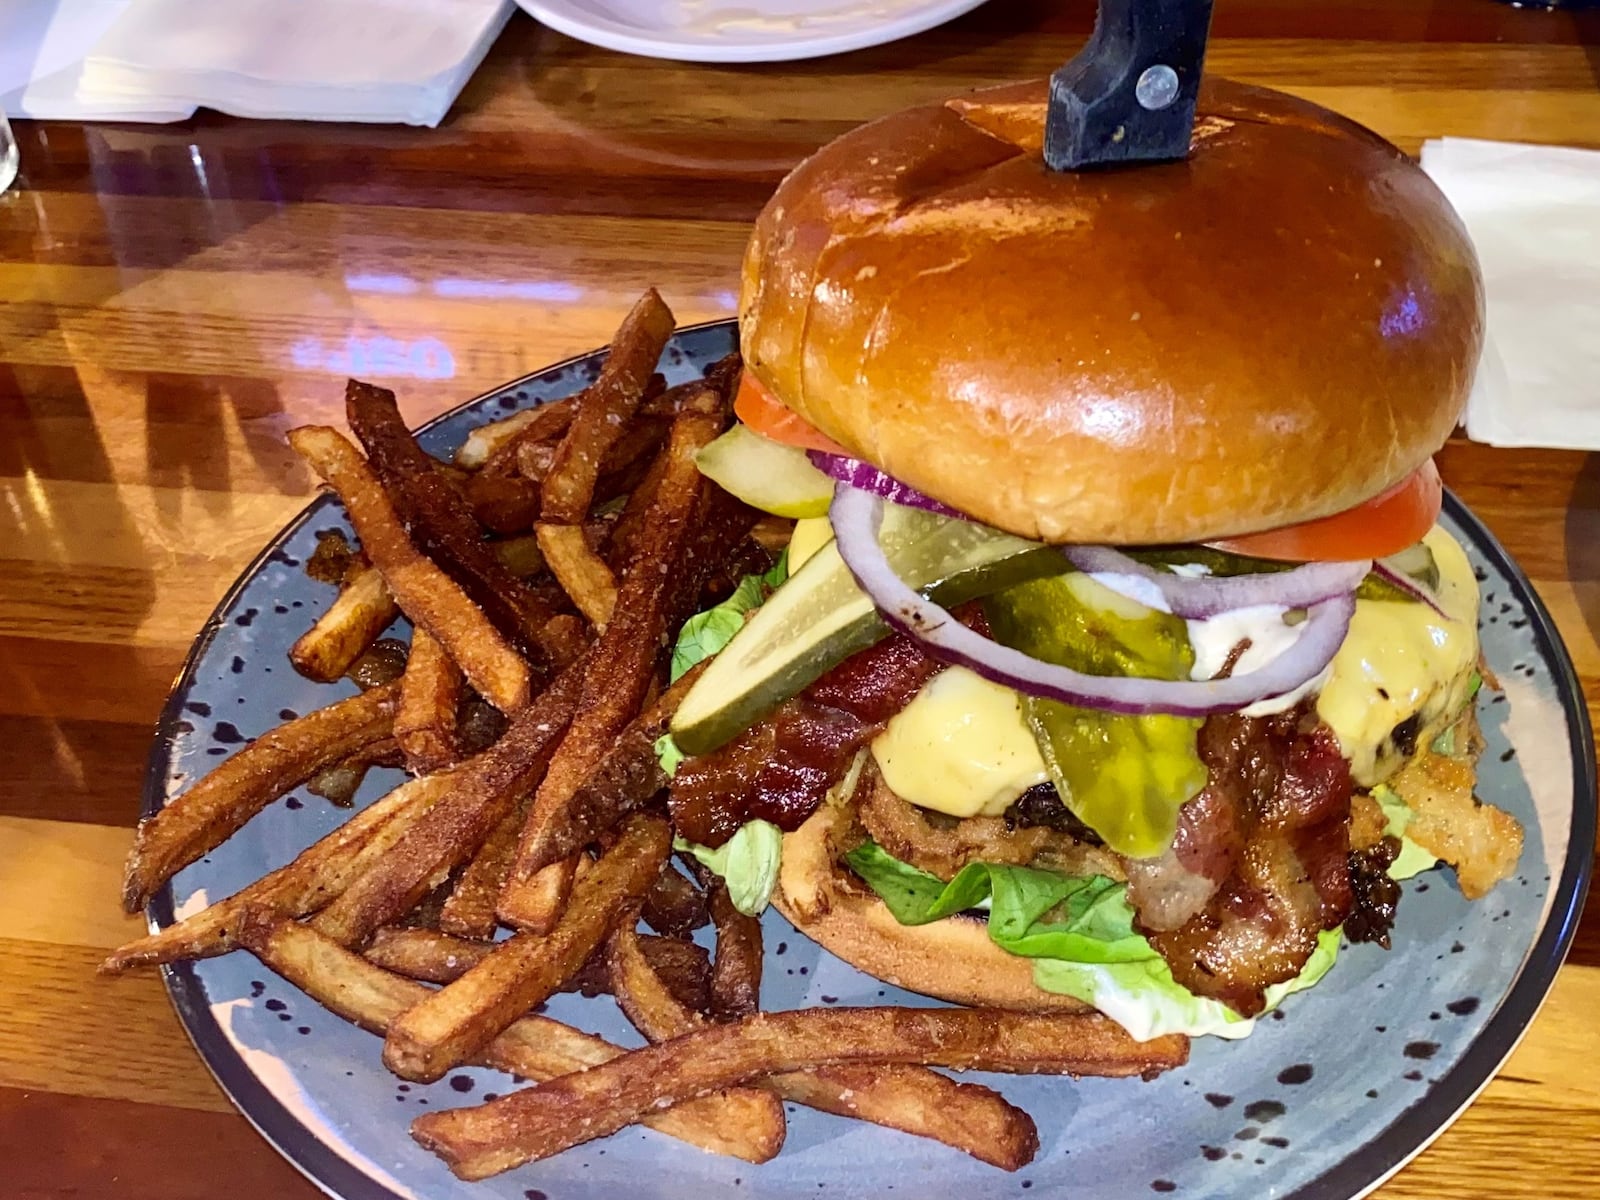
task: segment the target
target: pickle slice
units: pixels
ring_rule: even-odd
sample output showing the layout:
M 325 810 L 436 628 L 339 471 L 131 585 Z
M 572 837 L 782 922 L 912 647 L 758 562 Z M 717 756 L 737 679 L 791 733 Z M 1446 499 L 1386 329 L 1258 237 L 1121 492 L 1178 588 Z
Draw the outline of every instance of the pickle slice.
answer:
M 729 741 L 846 658 L 886 637 L 890 630 L 844 564 L 835 544 L 829 541 L 779 588 L 711 662 L 681 703 L 671 727 L 672 737 L 686 755 L 704 754 Z M 1071 570 L 1057 550 L 982 526 L 887 503 L 881 543 L 891 564 L 903 580 L 947 608 L 1030 580 Z
M 1024 712 L 1052 780 L 1067 807 L 1118 853 L 1139 858 L 1159 856 L 1175 834 L 1178 809 L 1205 785 L 1208 773 L 1196 750 L 1200 720 L 1166 715 L 1121 715 L 1024 695 Z M 1081 573 L 1029 582 L 988 597 L 983 606 L 996 641 L 1043 660 L 1093 674 L 1187 680 L 1194 661 L 1185 623 L 1179 618 L 1137 605 Z
M 737 423 L 699 452 L 695 461 L 700 472 L 749 505 L 784 518 L 812 518 L 826 515 L 834 489 L 833 480 L 812 465 L 804 451 L 766 438 Z

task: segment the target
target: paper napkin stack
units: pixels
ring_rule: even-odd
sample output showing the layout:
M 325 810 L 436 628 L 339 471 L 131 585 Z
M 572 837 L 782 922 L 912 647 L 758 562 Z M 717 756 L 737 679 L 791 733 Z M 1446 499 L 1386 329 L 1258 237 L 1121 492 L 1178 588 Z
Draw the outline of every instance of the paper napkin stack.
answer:
M 1532 446 L 1600 450 L 1600 151 L 1446 138 L 1425 144 L 1421 163 L 1461 214 L 1478 252 L 1485 280 L 1489 345 L 1466 416 L 1466 431 L 1472 439 L 1500 446 Z
M 437 125 L 510 16 L 511 0 L 121 0 L 13 0 L 0 22 L 0 99 L 13 115 L 86 120 L 179 120 L 203 106 L 247 117 Z

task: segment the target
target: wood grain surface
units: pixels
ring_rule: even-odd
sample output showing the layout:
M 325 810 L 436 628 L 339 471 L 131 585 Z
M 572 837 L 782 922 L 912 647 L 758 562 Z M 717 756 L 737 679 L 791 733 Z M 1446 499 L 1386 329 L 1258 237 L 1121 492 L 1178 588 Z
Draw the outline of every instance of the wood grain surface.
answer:
M 957 22 L 899 44 L 809 63 L 712 68 L 623 57 L 567 40 L 518 14 L 439 130 L 238 121 L 208 113 L 171 127 L 17 123 L 23 183 L 0 201 L 0 1099 L 0 1196 L 298 1199 L 319 1195 L 234 1114 L 184 1037 L 155 974 L 96 980 L 97 958 L 140 926 L 118 910 L 118 881 L 155 717 L 192 639 L 231 580 L 316 487 L 282 439 L 295 423 L 343 423 L 342 384 L 349 373 L 394 387 L 414 424 L 506 380 L 604 342 L 635 296 L 655 284 L 685 322 L 731 316 L 745 229 L 778 179 L 806 152 L 862 120 L 958 89 L 1046 72 L 1073 54 L 1092 22 L 1092 4 L 996 0 Z M 1218 0 L 1209 69 L 1302 94 L 1371 125 L 1409 151 L 1440 134 L 1600 146 L 1600 14 L 1544 13 L 1481 0 Z M 1377 1194 L 1385 1198 L 1592 1197 L 1600 1174 L 1600 905 L 1592 901 L 1570 962 L 1519 1051 L 1461 1120 Z M 1453 440 L 1439 460 L 1445 478 L 1520 560 L 1553 612 L 1577 665 L 1592 716 L 1600 714 L 1600 454 L 1497 450 Z

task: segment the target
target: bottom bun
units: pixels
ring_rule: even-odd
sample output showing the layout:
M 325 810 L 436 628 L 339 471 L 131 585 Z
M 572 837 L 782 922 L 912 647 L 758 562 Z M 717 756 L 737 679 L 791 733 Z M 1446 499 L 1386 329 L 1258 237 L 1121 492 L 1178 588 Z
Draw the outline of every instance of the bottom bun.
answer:
M 1086 1011 L 1091 1007 L 1074 998 L 1041 990 L 1034 984 L 1031 960 L 1005 952 L 990 939 L 984 920 L 958 915 L 920 926 L 902 926 L 879 898 L 838 866 L 838 840 L 850 823 L 844 811 L 826 802 L 797 830 L 785 836 L 778 884 L 773 897 L 774 906 L 800 931 L 838 957 L 870 975 L 900 987 L 951 1002 L 1021 1010 Z

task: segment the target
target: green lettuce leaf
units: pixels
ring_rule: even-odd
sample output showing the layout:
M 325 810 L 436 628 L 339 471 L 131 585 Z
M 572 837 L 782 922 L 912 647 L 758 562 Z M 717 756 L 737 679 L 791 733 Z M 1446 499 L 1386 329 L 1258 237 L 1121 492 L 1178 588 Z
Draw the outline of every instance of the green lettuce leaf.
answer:
M 772 591 L 787 578 L 788 553 L 786 548 L 771 569 L 763 574 L 745 576 L 730 596 L 721 603 L 690 618 L 681 629 L 673 651 L 670 666 L 670 680 L 674 682 L 700 662 L 720 652 L 741 628 L 747 613 L 763 604 Z M 661 767 L 669 778 L 673 777 L 684 756 L 669 732 L 658 739 L 653 747 Z
M 1218 1001 L 1197 997 L 1175 981 L 1165 961 L 1134 928 L 1134 915 L 1124 885 L 1103 877 L 1068 878 L 1051 871 L 992 864 L 970 864 L 948 883 L 897 859 L 869 840 L 845 857 L 850 867 L 876 892 L 901 924 L 921 924 L 987 905 L 989 936 L 1005 950 L 1033 959 L 1035 983 L 1045 990 L 1070 995 L 1100 1009 L 1142 1040 L 1168 1033 L 1209 1034 L 1235 1039 L 1249 1034 L 1255 1024 Z M 1266 990 L 1268 1011 L 1290 994 L 1317 983 L 1334 963 L 1340 942 L 1339 930 L 1320 933 L 1317 946 L 1299 977 Z
M 1397 881 L 1408 879 L 1437 865 L 1439 859 L 1404 834 L 1414 814 L 1404 800 L 1390 788 L 1380 785 L 1372 789 L 1372 796 L 1379 804 L 1387 819 L 1384 835 L 1398 837 L 1401 841 L 1401 851 L 1388 870 L 1389 876 Z
M 743 824 L 723 846 L 714 849 L 678 838 L 673 841 L 675 849 L 692 854 L 700 863 L 724 879 L 730 899 L 739 911 L 752 916 L 758 915 L 767 907 L 778 877 L 782 847 L 782 831 L 774 824 L 761 820 L 753 820 Z
M 726 600 L 690 618 L 681 629 L 671 658 L 670 679 L 674 682 L 698 663 L 720 652 L 740 629 L 748 612 L 761 606 L 774 589 L 787 578 L 787 549 L 765 574 L 745 576 Z
M 677 767 L 686 756 L 681 752 L 671 734 L 663 735 L 653 743 L 653 750 L 664 773 L 670 778 L 674 777 Z
M 983 863 L 969 864 L 948 884 L 895 858 L 869 840 L 845 857 L 849 865 L 876 892 L 901 924 L 920 925 L 989 903 L 989 935 L 1001 948 L 1026 957 L 1095 962 L 1130 961 L 1155 954 L 1144 938 L 1133 930 L 1133 913 L 1125 898 L 1125 886 L 1102 877 L 1070 878 L 1048 870 Z
M 1169 1033 L 1240 1039 L 1254 1031 L 1255 1019 L 1244 1018 L 1221 1002 L 1197 996 L 1175 982 L 1165 961 L 1153 953 L 1149 959 L 1123 963 L 1091 964 L 1041 958 L 1034 961 L 1034 982 L 1044 990 L 1070 995 L 1101 1010 L 1141 1041 Z M 1340 942 L 1340 930 L 1319 932 L 1317 945 L 1302 972 L 1293 980 L 1266 988 L 1266 1012 L 1276 1008 L 1285 997 L 1318 983 L 1335 962 Z

